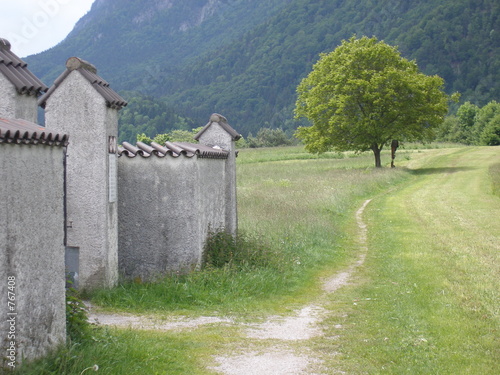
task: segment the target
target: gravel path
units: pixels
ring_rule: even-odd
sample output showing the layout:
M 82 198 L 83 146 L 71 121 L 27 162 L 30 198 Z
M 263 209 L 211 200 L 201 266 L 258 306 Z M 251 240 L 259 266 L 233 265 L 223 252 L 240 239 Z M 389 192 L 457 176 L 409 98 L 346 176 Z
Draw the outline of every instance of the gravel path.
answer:
M 321 361 L 315 358 L 308 348 L 306 341 L 323 334 L 320 325 L 327 311 L 320 303 L 305 306 L 290 316 L 270 316 L 265 323 L 244 325 L 244 334 L 248 339 L 248 348 L 240 347 L 237 353 L 214 357 L 218 365 L 209 369 L 225 375 L 296 375 L 305 374 L 312 375 L 321 368 Z M 208 324 L 234 325 L 238 323 L 227 318 L 209 317 L 199 317 L 194 319 L 176 318 L 165 320 L 159 320 L 151 317 L 96 313 L 90 308 L 89 320 L 100 324 L 137 329 L 171 330 L 192 329 Z M 356 218 L 358 227 L 360 252 L 358 260 L 345 270 L 324 281 L 323 290 L 325 294 L 333 293 L 343 286 L 347 285 L 355 270 L 363 264 L 368 249 L 366 244 L 367 228 L 362 218 L 363 211 L 371 200 L 367 200 L 356 212 Z M 303 342 L 299 345 L 292 345 Z

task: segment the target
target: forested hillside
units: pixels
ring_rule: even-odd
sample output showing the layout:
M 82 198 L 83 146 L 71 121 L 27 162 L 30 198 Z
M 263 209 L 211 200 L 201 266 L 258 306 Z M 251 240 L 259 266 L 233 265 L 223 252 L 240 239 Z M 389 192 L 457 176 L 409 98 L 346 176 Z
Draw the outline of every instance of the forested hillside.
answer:
M 126 139 L 134 138 L 134 130 L 139 124 L 125 119 L 151 121 L 169 111 L 170 124 L 142 127 L 147 132 L 161 132 L 204 124 L 211 112 L 223 113 L 240 132 L 256 134 L 261 127 L 280 128 L 291 131 L 297 126 L 292 117 L 296 85 L 311 69 L 319 54 L 333 50 L 343 40 L 355 35 L 375 36 L 389 44 L 398 45 L 404 57 L 416 60 L 421 70 L 427 74 L 437 74 L 445 79 L 448 94 L 457 91 L 462 94 L 462 102 L 469 101 L 480 106 L 500 97 L 500 3 L 496 0 L 279 0 L 260 2 L 248 0 L 157 0 L 97 0 L 90 13 L 83 18 L 64 42 L 50 50 L 27 59 L 32 69 L 48 84 L 59 74 L 67 57 L 77 55 L 95 64 L 100 74 L 118 90 L 128 90 L 123 95 L 135 105 L 122 118 L 120 126 Z M 151 101 L 157 102 L 158 113 L 151 113 Z M 140 92 L 149 99 L 130 100 Z M 141 105 L 147 101 L 148 116 Z

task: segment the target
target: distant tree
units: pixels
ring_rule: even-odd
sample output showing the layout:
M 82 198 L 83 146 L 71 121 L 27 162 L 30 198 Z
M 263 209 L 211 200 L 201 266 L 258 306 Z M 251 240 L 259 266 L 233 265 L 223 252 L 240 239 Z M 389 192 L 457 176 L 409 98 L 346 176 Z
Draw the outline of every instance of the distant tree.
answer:
M 276 129 L 266 128 L 261 128 L 255 137 L 251 135 L 248 136 L 247 141 L 248 147 L 254 148 L 261 147 L 267 147 L 288 146 L 293 144 L 293 140 L 288 136 L 284 130 L 280 128 Z
M 192 124 L 191 120 L 182 117 L 176 113 L 175 109 L 170 106 L 160 99 L 142 96 L 140 94 L 132 92 L 124 92 L 129 104 L 120 112 L 119 123 L 119 143 L 124 141 L 131 142 L 139 136 L 145 135 L 151 141 L 155 134 L 165 134 L 172 130 L 179 129 L 188 130 Z
M 195 128 L 190 131 L 182 130 L 173 130 L 173 131 L 169 133 L 171 140 L 169 141 L 176 142 L 177 142 L 197 143 L 198 142 L 194 140 L 194 136 L 204 127 L 197 127 L 199 128 Z
M 434 137 L 435 129 L 442 123 L 448 108 L 448 97 L 443 91 L 444 80 L 437 76 L 427 76 L 420 72 L 416 63 L 401 57 L 398 49 L 376 39 L 364 37 L 360 39 L 353 37 L 345 41 L 331 53 L 322 55 L 310 74 L 302 80 L 297 89 L 298 95 L 295 112 L 297 118 L 306 117 L 313 123 L 311 127 L 299 127 L 296 133 L 296 137 L 304 141 L 307 151 L 319 153 L 333 149 L 339 151 L 373 151 L 376 167 L 381 167 L 381 149 L 393 139 L 412 141 L 431 141 Z
M 500 145 L 500 112 L 488 122 L 485 127 L 480 136 L 480 143 L 484 145 L 491 146 L 496 146 Z
M 137 134 L 136 138 L 138 142 L 142 142 L 150 145 L 152 141 L 162 145 L 168 141 L 173 142 L 177 142 L 198 143 L 194 140 L 194 136 L 204 127 L 200 127 L 190 130 L 192 131 L 182 130 L 173 130 L 168 133 L 164 133 L 156 134 L 153 139 L 143 133 L 141 134 Z
M 466 102 L 458 108 L 457 114 L 458 120 L 458 128 L 454 132 L 454 140 L 452 141 L 469 145 L 475 143 L 475 138 L 477 138 L 475 132 L 475 125 L 476 115 L 479 113 L 480 109 L 477 105 Z
M 171 136 L 169 133 L 166 133 L 162 134 L 158 134 L 154 137 L 153 141 L 156 143 L 161 144 L 159 145 L 164 145 L 165 142 L 171 140 Z
M 141 142 L 150 145 L 152 141 L 152 139 L 145 134 L 146 133 L 136 134 L 136 141 L 139 142 Z
M 454 115 L 446 116 L 442 124 L 438 128 L 436 132 L 436 140 L 442 142 L 454 142 L 454 134 L 459 127 L 459 122 L 458 118 Z
M 500 113 L 500 103 L 492 100 L 478 111 L 475 118 L 474 129 L 474 139 L 476 144 L 481 145 L 498 145 L 500 141 L 500 131 L 499 127 Z

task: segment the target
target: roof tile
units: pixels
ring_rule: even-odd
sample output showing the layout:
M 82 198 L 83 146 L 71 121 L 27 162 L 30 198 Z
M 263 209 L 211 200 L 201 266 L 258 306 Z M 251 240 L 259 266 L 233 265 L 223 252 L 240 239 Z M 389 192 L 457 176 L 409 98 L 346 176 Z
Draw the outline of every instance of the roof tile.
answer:
M 60 133 L 54 132 L 46 128 L 25 120 L 19 119 L 14 119 L 0 118 L 0 143 L 15 144 L 24 144 L 58 146 L 68 146 L 68 135 Z
M 0 38 L 0 72 L 4 74 L 7 79 L 14 85 L 19 94 L 37 96 L 48 90 L 47 86 L 43 84 L 40 80 L 27 69 L 27 64 L 12 52 L 10 43 L 8 40 Z
M 109 83 L 99 76 L 98 77 L 96 68 L 91 64 L 77 57 L 72 57 L 67 60 L 66 65 L 67 69 L 54 81 L 54 83 L 46 93 L 39 100 L 38 104 L 43 107 L 45 107 L 46 102 L 51 95 L 70 73 L 75 70 L 81 73 L 84 78 L 90 83 L 91 83 L 96 90 L 105 100 L 107 106 L 111 108 L 120 109 L 128 104 L 122 97 L 109 87 Z
M 199 144 L 195 144 L 182 142 L 176 142 L 172 143 L 167 141 L 164 145 L 159 145 L 158 143 L 152 142 L 150 146 L 138 141 L 136 147 L 127 142 L 123 142 L 122 146 L 119 146 L 118 155 L 133 158 L 137 156 L 148 158 L 154 155 L 155 156 L 162 158 L 168 155 L 172 157 L 176 158 L 182 155 L 189 158 L 196 156 L 200 158 L 227 159 L 229 154 L 228 151 Z

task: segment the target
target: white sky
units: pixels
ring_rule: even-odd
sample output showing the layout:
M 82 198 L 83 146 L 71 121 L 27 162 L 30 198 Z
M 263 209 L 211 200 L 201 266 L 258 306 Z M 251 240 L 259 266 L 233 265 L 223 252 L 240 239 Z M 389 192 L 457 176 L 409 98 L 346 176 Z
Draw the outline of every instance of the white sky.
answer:
M 62 41 L 71 31 L 78 20 L 90 10 L 92 3 L 96 0 L 0 0 L 0 38 L 4 38 L 10 41 L 12 51 L 20 57 L 24 57 L 47 50 Z

